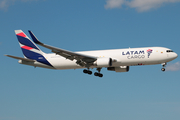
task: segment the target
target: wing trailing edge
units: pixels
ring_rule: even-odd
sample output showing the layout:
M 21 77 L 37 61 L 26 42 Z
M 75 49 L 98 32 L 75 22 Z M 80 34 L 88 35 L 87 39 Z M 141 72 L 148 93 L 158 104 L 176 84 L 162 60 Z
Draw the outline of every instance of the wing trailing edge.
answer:
M 29 32 L 32 39 L 35 43 L 39 45 L 49 49 L 53 52 L 67 59 L 72 60 L 77 60 L 77 62 L 75 62 L 81 66 L 89 66 L 93 65 L 93 64 L 97 59 L 97 57 L 86 55 L 74 52 L 73 52 L 59 48 L 44 44 L 45 43 L 40 42 L 32 32 L 32 31 L 29 30 L 28 32 Z

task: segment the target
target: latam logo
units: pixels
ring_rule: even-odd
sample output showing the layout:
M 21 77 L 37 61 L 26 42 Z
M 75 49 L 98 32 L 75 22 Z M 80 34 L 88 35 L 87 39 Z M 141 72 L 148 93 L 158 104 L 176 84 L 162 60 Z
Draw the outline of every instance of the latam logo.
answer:
M 143 50 L 139 50 L 141 51 L 130 51 L 122 52 L 122 55 L 127 56 L 128 59 L 144 59 L 145 57 L 145 51 Z M 153 50 L 152 49 L 148 49 L 147 51 L 148 55 L 148 59 L 149 58 Z
M 144 50 L 139 50 L 141 51 L 130 51 L 122 52 L 122 55 L 126 55 L 128 59 L 144 59 L 145 57 L 144 53 L 145 54 Z
M 148 49 L 147 51 L 148 55 L 148 59 L 151 54 L 153 50 L 152 49 Z

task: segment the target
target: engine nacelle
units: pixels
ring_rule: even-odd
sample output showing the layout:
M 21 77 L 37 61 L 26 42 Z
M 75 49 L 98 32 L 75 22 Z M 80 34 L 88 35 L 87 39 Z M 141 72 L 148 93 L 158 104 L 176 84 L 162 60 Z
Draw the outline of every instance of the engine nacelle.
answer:
M 112 66 L 112 59 L 111 58 L 107 58 L 101 57 L 103 58 L 99 58 L 93 63 L 99 67 L 108 67 Z
M 129 66 L 121 66 L 117 67 L 109 67 L 106 69 L 110 71 L 123 72 L 128 72 L 129 70 Z

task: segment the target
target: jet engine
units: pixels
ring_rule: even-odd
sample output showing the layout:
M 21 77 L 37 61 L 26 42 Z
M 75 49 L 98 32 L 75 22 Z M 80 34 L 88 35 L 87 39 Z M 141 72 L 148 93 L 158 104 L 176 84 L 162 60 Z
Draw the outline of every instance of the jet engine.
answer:
M 94 63 L 94 65 L 97 65 L 99 67 L 108 67 L 112 66 L 112 58 L 107 58 L 101 57 L 103 58 L 98 58 Z
M 106 69 L 110 71 L 123 72 L 128 72 L 129 70 L 129 66 L 121 66 L 117 67 L 109 67 Z

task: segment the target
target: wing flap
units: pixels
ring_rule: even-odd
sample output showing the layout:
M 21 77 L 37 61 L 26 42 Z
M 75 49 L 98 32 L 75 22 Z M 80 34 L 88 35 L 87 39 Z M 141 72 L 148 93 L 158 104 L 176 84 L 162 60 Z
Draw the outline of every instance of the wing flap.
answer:
M 80 65 L 81 66 L 92 65 L 95 60 L 96 62 L 97 58 L 98 57 L 95 57 L 87 55 L 81 54 L 74 52 L 73 52 L 59 48 L 48 45 L 45 44 L 39 41 L 31 31 L 29 31 L 30 34 L 32 38 L 35 43 L 49 49 L 53 52 L 65 58 L 70 60 L 74 60 L 74 59 L 78 61 L 76 63 Z

